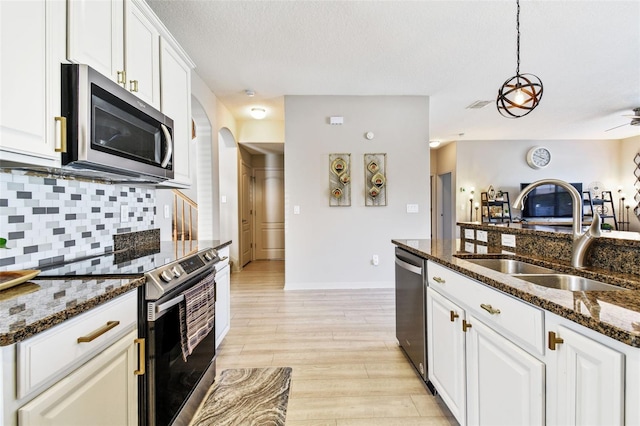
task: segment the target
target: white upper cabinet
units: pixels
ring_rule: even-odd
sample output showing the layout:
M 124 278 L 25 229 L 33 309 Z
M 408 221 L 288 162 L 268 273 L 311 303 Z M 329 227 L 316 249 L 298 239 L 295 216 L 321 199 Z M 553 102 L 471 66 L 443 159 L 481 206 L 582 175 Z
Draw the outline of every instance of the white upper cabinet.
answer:
M 36 0 L 27 2 L 10 1 L 0 1 L 0 49 L 2 56 L 0 63 L 1 84 L 0 91 L 0 160 L 12 162 L 32 164 L 49 167 L 60 166 L 60 155 L 54 149 L 61 146 L 62 128 L 60 116 L 60 65 L 65 59 L 65 35 L 66 11 L 65 2 Z
M 174 145 L 173 158 L 174 180 L 167 182 L 167 186 L 189 186 L 191 182 L 190 177 L 190 161 L 191 115 L 190 76 L 191 68 L 165 39 L 161 39 L 161 88 L 162 94 L 161 111 L 174 120 Z
M 160 103 L 159 80 L 159 32 L 154 24 L 142 11 L 137 2 L 118 0 L 69 0 L 68 50 L 67 54 L 69 61 L 88 65 L 120 84 L 146 102 L 159 109 Z
M 126 2 L 125 7 L 125 52 L 126 88 L 148 103 L 158 108 L 160 107 L 160 73 L 159 52 L 160 35 L 153 23 L 144 15 L 135 2 Z
M 101 73 L 119 83 L 124 85 L 124 0 L 104 0 L 98 1 L 68 0 L 68 59 L 75 63 L 87 64 Z

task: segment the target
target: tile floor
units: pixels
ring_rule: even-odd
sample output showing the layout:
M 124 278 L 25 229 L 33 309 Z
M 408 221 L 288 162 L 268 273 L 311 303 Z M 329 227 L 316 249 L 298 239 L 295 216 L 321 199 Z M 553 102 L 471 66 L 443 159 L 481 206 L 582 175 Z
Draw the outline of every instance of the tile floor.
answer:
M 393 289 L 305 291 L 284 291 L 284 263 L 280 261 L 254 261 L 240 272 L 231 274 L 231 329 L 218 350 L 217 371 L 229 368 L 276 366 L 291 366 L 293 373 L 285 426 L 374 426 L 453 425 L 457 424 L 439 397 L 433 397 L 418 377 L 397 345 L 395 337 L 395 307 Z

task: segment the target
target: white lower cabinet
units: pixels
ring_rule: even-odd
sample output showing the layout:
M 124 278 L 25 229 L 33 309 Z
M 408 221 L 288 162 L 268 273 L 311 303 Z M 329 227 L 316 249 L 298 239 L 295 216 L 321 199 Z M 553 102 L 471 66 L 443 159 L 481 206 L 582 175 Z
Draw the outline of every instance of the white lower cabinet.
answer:
M 550 349 L 548 353 L 550 372 L 549 384 L 550 394 L 554 396 L 550 404 L 550 420 L 552 424 L 566 425 L 584 424 L 601 425 L 625 425 L 624 407 L 625 371 L 623 354 L 578 332 L 561 325 L 551 325 L 549 331 Z M 640 379 L 637 377 L 628 384 L 637 384 Z
M 545 425 L 545 364 L 517 346 L 472 315 L 467 315 L 466 345 L 467 369 L 467 424 L 476 425 Z
M 462 321 L 466 319 L 464 310 L 431 288 L 427 288 L 427 353 L 429 379 L 438 391 L 441 397 L 460 424 L 466 424 L 466 378 L 465 355 L 465 337 L 461 327 Z
M 576 425 L 640 425 L 640 349 L 615 340 L 548 311 L 544 311 L 436 263 L 427 261 L 427 330 L 429 378 L 459 423 L 463 425 L 515 425 L 519 424 Z
M 428 362 L 430 380 L 452 413 L 461 425 L 515 425 L 520 424 L 541 425 L 545 423 L 545 406 L 544 402 L 545 370 L 544 363 L 532 356 L 458 305 L 429 287 L 427 293 Z
M 138 357 L 134 341 L 138 333 L 134 330 L 120 339 L 98 355 L 18 410 L 18 421 L 21 426 L 40 425 L 106 425 L 137 425 L 137 376 L 132 373 L 138 366 Z
M 216 266 L 216 292 L 215 315 L 216 348 L 220 345 L 230 328 L 230 278 L 229 245 L 217 251 L 221 260 Z

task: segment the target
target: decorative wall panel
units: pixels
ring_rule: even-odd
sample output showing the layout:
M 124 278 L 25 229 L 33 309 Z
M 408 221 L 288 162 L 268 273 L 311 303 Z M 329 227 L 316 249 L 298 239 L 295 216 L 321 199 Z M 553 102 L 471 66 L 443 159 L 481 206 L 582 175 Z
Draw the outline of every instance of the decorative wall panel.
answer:
M 330 206 L 351 206 L 351 173 L 350 154 L 346 153 L 338 154 L 329 154 L 329 163 L 330 169 L 329 174 L 330 188 L 329 186 L 330 196 Z
M 386 154 L 382 153 L 369 153 L 364 155 L 365 178 L 364 183 L 365 206 L 387 206 L 387 191 L 386 168 Z

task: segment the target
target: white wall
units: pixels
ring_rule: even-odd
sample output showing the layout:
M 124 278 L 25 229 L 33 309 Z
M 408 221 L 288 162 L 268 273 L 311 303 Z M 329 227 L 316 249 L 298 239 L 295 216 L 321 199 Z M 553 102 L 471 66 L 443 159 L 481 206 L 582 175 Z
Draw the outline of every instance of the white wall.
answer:
M 592 182 L 601 182 L 605 189 L 613 191 L 617 209 L 617 189 L 620 184 L 620 165 L 619 161 L 621 142 L 616 140 L 547 140 L 543 141 L 521 140 L 515 141 L 504 140 L 500 141 L 457 141 L 456 221 L 469 221 L 469 192 L 460 192 L 460 188 L 476 187 L 474 202 L 480 202 L 480 192 L 486 190 L 490 184 L 497 190 L 508 191 L 512 201 L 519 192 L 520 183 L 527 183 L 546 178 L 556 178 L 571 182 L 582 182 L 585 191 Z M 525 159 L 526 154 L 531 147 L 540 145 L 549 148 L 552 156 L 550 164 L 545 168 L 536 170 L 529 167 Z M 521 211 L 513 210 L 511 216 L 519 216 Z
M 285 96 L 285 247 L 286 252 L 285 289 L 324 288 L 393 287 L 394 279 L 394 262 L 392 238 L 430 238 L 429 174 L 429 101 L 427 97 L 379 96 L 364 97 L 348 96 Z M 384 207 L 366 207 L 364 196 L 364 153 L 387 153 L 387 193 L 388 205 Z M 329 207 L 329 153 L 350 153 L 352 173 L 352 202 L 350 207 Z M 336 115 L 344 116 L 344 125 L 328 125 L 328 117 Z M 419 214 L 406 214 L 406 203 L 419 204 Z M 371 262 L 373 253 L 380 257 L 379 266 L 373 266 Z M 374 132 L 375 138 L 370 141 L 363 136 L 368 131 Z M 293 206 L 300 206 L 300 215 L 293 215 Z
M 238 124 L 239 129 L 238 142 L 241 143 L 253 142 L 262 143 L 284 143 L 285 125 L 283 120 L 260 120 L 250 119 L 252 120 L 240 121 Z

